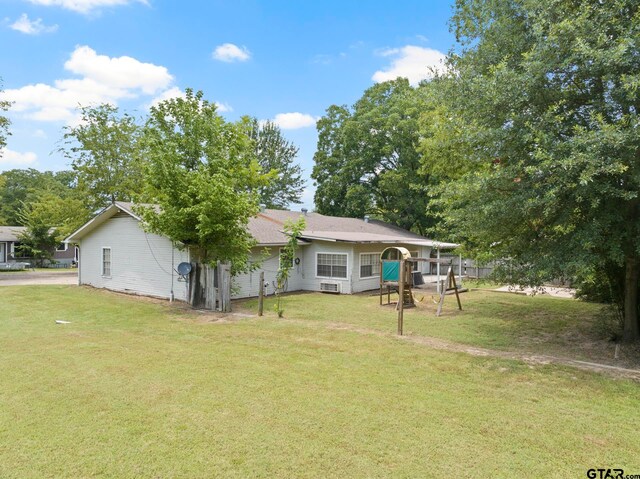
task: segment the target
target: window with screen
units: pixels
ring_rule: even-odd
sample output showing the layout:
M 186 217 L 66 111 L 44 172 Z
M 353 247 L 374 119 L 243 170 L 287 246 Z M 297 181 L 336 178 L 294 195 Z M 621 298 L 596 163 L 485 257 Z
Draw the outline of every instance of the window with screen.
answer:
M 318 253 L 317 256 L 317 276 L 326 278 L 347 279 L 347 254 L 340 254 Z

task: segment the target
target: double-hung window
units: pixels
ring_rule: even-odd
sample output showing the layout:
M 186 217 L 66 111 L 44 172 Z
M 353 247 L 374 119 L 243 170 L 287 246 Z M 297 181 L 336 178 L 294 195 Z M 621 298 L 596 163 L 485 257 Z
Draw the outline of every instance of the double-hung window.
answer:
M 102 276 L 111 277 L 111 247 L 102 247 Z
M 418 271 L 420 270 L 418 262 L 413 262 L 412 265 L 412 271 Z M 419 253 L 416 251 L 411 251 L 410 254 L 412 258 L 417 258 L 419 257 Z
M 328 278 L 343 279 L 347 279 L 347 254 L 340 253 L 336 254 L 324 253 L 318 253 L 316 262 L 317 268 L 316 273 L 318 277 Z
M 360 278 L 366 278 L 378 276 L 380 273 L 380 253 L 360 253 Z

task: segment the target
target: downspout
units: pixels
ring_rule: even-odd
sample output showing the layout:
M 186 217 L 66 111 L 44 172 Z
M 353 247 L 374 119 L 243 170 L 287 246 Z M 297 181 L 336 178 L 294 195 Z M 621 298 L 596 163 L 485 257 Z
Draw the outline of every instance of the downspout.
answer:
M 174 300 L 174 288 L 173 290 L 174 284 L 174 244 L 172 240 L 171 245 L 172 250 L 171 263 L 171 278 L 170 299 L 171 304 Z
M 81 279 L 81 251 L 80 244 L 75 245 L 78 249 L 78 286 L 80 286 L 82 284 Z

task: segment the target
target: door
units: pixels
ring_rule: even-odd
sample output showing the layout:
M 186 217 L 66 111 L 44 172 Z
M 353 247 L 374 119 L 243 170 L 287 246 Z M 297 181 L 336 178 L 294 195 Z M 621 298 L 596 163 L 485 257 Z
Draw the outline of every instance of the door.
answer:
M 7 258 L 6 257 L 7 243 L 0 242 L 0 263 L 5 263 Z

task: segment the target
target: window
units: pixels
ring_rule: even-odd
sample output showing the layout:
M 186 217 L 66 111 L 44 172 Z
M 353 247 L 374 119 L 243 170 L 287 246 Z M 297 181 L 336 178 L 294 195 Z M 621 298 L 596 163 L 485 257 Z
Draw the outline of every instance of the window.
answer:
M 347 279 L 347 254 L 337 254 L 317 253 L 317 276 L 320 277 L 330 278 Z
M 378 276 L 380 273 L 380 253 L 360 253 L 360 278 L 365 278 Z
M 111 277 L 111 247 L 102 247 L 102 276 Z
M 61 243 L 57 245 L 56 250 L 56 251 L 61 252 L 67 251 L 68 245 L 65 243 Z
M 279 253 L 279 267 L 280 269 L 284 266 L 288 268 L 293 268 L 294 264 L 294 259 L 292 255 L 288 254 L 287 255 L 287 250 L 284 248 L 280 248 Z
M 419 262 L 413 262 L 412 265 L 412 271 L 419 271 Z M 417 258 L 419 257 L 419 253 L 416 251 L 411 251 L 410 254 L 412 258 Z

